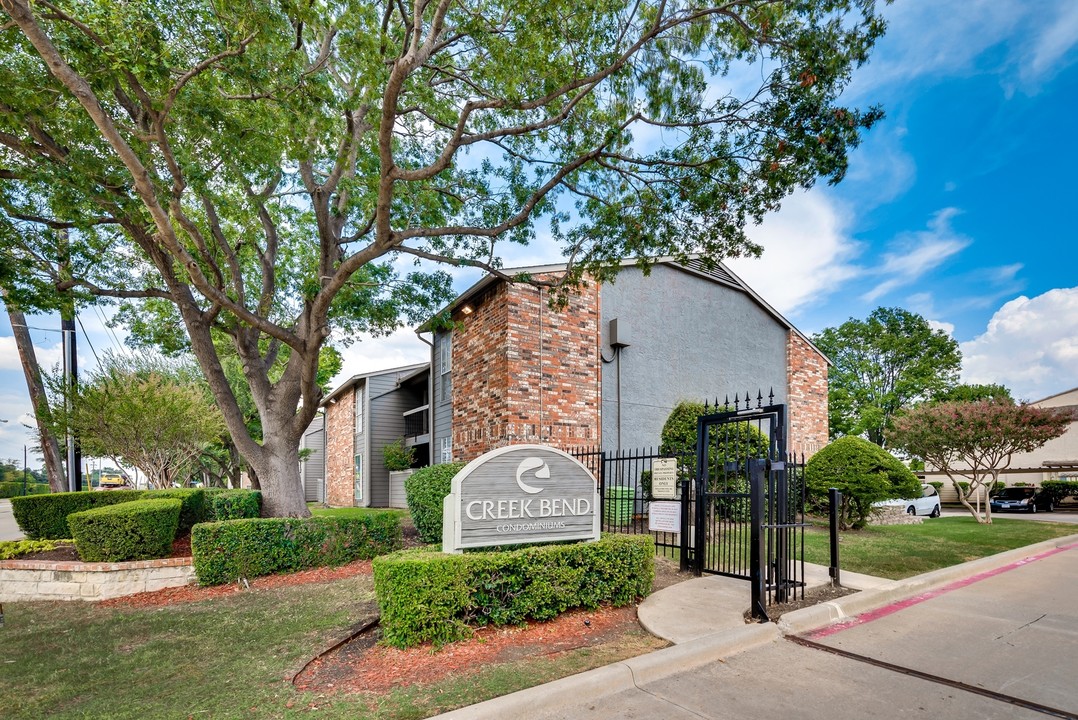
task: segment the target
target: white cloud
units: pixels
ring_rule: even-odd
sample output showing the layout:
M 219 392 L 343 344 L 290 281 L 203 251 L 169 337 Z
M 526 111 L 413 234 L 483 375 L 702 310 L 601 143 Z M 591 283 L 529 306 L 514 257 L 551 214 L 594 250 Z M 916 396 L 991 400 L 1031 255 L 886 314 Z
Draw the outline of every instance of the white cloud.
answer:
M 929 319 L 927 322 L 931 329 L 936 330 L 940 330 L 949 336 L 953 337 L 955 328 L 955 324 L 951 323 Z
M 386 337 L 373 337 L 365 335 L 348 347 L 340 350 L 343 359 L 342 370 L 330 381 L 332 390 L 355 375 L 430 361 L 430 347 L 418 339 L 412 328 L 403 328 Z
M 21 370 L 21 363 L 14 336 L 0 337 L 0 370 Z M 51 368 L 62 361 L 62 345 L 58 343 L 50 347 L 45 347 L 35 344 L 34 349 L 40 366 L 45 369 Z
M 818 191 L 796 193 L 786 200 L 780 212 L 767 217 L 761 225 L 748 230 L 750 238 L 764 247 L 762 258 L 739 258 L 726 261 L 732 270 L 741 277 L 770 304 L 784 314 L 792 314 L 799 308 L 821 299 L 838 289 L 843 282 L 858 275 L 860 271 L 852 262 L 862 249 L 847 233 L 849 211 L 825 193 Z
M 1022 68 L 1022 79 L 1027 82 L 1033 82 L 1053 75 L 1068 64 L 1063 59 L 1078 43 L 1078 4 L 1071 2 L 1063 2 L 1053 18 L 1050 13 L 1038 13 L 1047 20 L 1031 38 L 1031 46 L 1024 54 L 1026 61 Z
M 934 215 L 927 230 L 901 234 L 892 245 L 894 251 L 882 254 L 883 264 L 872 272 L 887 278 L 861 297 L 865 302 L 872 302 L 898 288 L 912 284 L 969 245 L 972 240 L 958 234 L 951 228 L 950 221 L 959 211 L 954 208 L 945 208 Z
M 1009 387 L 1017 398 L 1036 400 L 1078 386 L 1078 287 L 1054 289 L 1033 298 L 1021 296 L 1005 304 L 993 315 L 984 333 L 960 346 L 963 354 L 963 381 L 973 383 L 1000 383 Z

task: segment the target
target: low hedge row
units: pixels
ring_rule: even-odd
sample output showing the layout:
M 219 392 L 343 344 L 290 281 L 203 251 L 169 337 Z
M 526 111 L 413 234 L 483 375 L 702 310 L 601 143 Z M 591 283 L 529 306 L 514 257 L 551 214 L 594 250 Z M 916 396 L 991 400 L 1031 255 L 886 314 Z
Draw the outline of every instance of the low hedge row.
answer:
M 536 546 L 510 551 L 445 554 L 428 549 L 406 550 L 373 560 L 375 589 L 380 609 L 384 640 L 390 645 L 406 647 L 428 642 L 442 644 L 471 636 L 474 626 L 516 624 L 528 619 L 547 620 L 570 608 L 594 608 L 604 601 L 624 606 L 649 593 L 654 575 L 654 541 L 650 535 L 604 535 L 598 542 Z
M 167 557 L 170 553 L 182 512 L 183 503 L 182 499 L 161 497 L 105 506 L 70 514 L 67 519 L 80 559 L 87 562 L 114 562 Z
M 399 514 L 386 512 L 350 518 L 332 517 L 247 519 L 198 524 L 192 533 L 192 556 L 197 577 L 201 585 L 213 585 L 282 572 L 291 572 L 315 567 L 340 565 L 359 559 L 367 559 L 399 549 L 403 540 Z
M 63 539 L 71 537 L 66 517 L 74 513 L 110 505 L 133 501 L 144 496 L 145 491 L 131 490 L 113 490 L 111 491 L 88 491 L 59 493 L 12 498 L 12 511 L 18 526 L 29 539 Z
M 143 499 L 180 499 L 182 504 L 178 533 L 184 533 L 197 523 L 246 517 L 258 517 L 261 509 L 261 493 L 253 490 L 227 489 L 181 488 L 183 489 L 90 491 L 57 493 L 41 496 L 12 498 L 13 514 L 22 532 L 30 539 L 63 539 L 72 537 L 66 520 L 70 514 L 95 508 Z
M 207 521 L 219 521 L 250 518 L 257 518 L 261 515 L 262 496 L 261 491 L 242 489 L 207 488 Z
M 1070 496 L 1074 496 L 1078 499 L 1078 481 L 1074 480 L 1047 480 L 1042 483 L 1043 491 L 1051 496 L 1054 503 L 1058 503 Z
M 46 494 L 50 492 L 50 486 L 46 483 L 29 483 L 25 484 L 19 481 L 13 482 L 0 482 L 0 499 L 5 498 L 12 498 L 27 495 L 35 495 Z

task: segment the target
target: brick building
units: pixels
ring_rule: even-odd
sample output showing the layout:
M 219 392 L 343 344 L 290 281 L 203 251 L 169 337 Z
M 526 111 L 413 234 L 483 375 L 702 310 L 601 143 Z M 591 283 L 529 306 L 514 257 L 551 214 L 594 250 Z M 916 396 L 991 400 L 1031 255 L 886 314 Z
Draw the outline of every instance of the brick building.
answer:
M 827 360 L 811 341 L 724 266 L 709 268 L 697 260 L 682 264 L 664 258 L 646 275 L 632 263 L 625 263 L 614 283 L 587 283 L 564 309 L 551 310 L 547 291 L 487 276 L 459 296 L 438 315 L 451 321 L 451 329 L 434 331 L 429 323 L 418 329 L 431 339 L 431 363 L 353 377 L 322 402 L 326 412 L 326 502 L 331 505 L 387 505 L 389 476 L 381 462 L 381 446 L 400 435 L 422 451 L 421 464 L 471 460 L 490 449 L 516 443 L 542 443 L 565 449 L 591 445 L 613 450 L 658 446 L 662 425 L 678 401 L 773 392 L 775 402 L 789 405 L 789 451 L 810 455 L 827 443 Z M 557 272 L 565 267 L 553 265 L 518 270 L 535 275 Z

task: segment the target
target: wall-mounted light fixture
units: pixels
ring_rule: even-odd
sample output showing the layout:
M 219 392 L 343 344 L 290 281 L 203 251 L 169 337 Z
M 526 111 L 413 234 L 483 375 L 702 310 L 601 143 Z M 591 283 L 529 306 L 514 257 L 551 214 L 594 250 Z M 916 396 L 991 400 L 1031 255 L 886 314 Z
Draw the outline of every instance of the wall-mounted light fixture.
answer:
M 471 315 L 474 311 L 473 307 L 468 304 L 464 304 L 460 309 L 461 313 L 465 315 Z

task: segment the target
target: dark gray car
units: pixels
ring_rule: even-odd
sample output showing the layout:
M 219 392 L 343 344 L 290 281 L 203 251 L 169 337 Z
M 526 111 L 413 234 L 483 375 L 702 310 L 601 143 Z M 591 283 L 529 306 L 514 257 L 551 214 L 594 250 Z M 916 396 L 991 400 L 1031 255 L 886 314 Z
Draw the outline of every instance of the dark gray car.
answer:
M 1001 490 L 991 498 L 991 508 L 993 512 L 1013 510 L 1035 513 L 1039 511 L 1050 512 L 1054 511 L 1054 502 L 1050 494 L 1046 493 L 1035 487 L 1009 487 Z

